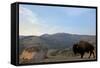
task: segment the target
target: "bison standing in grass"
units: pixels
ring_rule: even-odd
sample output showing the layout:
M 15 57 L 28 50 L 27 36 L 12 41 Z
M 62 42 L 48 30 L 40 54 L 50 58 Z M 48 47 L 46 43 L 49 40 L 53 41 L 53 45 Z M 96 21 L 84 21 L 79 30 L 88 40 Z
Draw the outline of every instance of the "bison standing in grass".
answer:
M 88 58 L 90 58 L 93 53 L 93 57 L 95 58 L 94 51 L 94 46 L 91 44 L 85 41 L 80 41 L 80 42 L 73 45 L 73 51 L 75 55 L 78 53 L 82 56 L 80 57 L 83 58 L 83 57 L 85 53 L 85 52 L 90 53 Z

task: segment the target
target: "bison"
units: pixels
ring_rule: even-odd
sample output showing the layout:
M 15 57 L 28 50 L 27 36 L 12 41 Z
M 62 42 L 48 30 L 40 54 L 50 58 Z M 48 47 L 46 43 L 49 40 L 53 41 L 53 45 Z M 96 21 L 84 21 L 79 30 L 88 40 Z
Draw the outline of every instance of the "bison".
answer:
M 93 57 L 95 58 L 94 51 L 94 46 L 91 44 L 85 41 L 80 41 L 80 42 L 73 45 L 73 51 L 75 55 L 78 53 L 82 56 L 80 57 L 83 58 L 83 57 L 85 53 L 85 52 L 90 53 L 89 57 L 87 58 L 90 58 L 93 53 Z

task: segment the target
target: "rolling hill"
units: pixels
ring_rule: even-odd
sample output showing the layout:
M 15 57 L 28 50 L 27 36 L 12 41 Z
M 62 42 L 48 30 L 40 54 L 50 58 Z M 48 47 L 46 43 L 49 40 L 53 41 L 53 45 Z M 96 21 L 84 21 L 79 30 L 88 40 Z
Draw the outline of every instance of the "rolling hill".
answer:
M 97 37 L 90 35 L 92 36 L 88 35 L 79 35 L 75 34 L 61 33 L 57 33 L 55 34 L 44 34 L 40 36 L 19 36 L 19 48 L 21 49 L 25 47 L 38 46 L 45 47 L 49 49 L 59 49 L 66 48 L 70 48 L 74 45 L 73 44 L 81 40 L 87 41 L 94 45 L 95 45 L 96 41 L 95 42 L 96 38 Z

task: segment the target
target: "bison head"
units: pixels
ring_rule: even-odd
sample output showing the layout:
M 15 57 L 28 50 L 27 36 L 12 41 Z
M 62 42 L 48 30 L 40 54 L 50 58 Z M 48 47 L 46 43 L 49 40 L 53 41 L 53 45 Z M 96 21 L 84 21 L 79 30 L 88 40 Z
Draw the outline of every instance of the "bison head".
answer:
M 78 44 L 74 44 L 73 47 L 73 51 L 75 55 L 78 53 Z

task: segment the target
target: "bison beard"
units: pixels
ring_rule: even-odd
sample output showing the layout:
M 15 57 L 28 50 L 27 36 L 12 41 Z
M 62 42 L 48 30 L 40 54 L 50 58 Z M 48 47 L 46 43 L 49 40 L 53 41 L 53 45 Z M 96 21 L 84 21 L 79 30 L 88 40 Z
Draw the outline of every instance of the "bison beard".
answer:
M 88 58 L 90 58 L 93 53 L 93 57 L 95 58 L 94 52 L 94 48 L 93 45 L 85 41 L 81 41 L 78 43 L 73 45 L 73 51 L 75 55 L 78 53 L 82 56 L 80 57 L 83 58 L 83 57 L 86 51 L 88 54 L 90 51 L 90 54 Z

